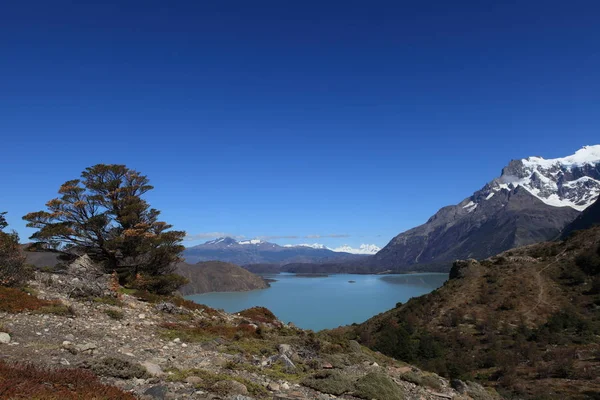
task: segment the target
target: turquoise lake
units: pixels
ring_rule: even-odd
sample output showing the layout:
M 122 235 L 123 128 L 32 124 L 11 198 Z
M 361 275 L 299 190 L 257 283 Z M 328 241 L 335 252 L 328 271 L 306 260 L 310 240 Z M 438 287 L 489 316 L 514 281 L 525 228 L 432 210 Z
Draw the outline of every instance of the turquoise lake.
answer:
M 296 326 L 317 331 L 364 321 L 375 315 L 392 308 L 399 302 L 405 302 L 410 298 L 426 294 L 441 286 L 448 278 L 448 274 L 426 273 L 399 275 L 365 275 L 335 274 L 324 277 L 300 277 L 293 274 L 284 273 L 275 275 L 261 275 L 265 278 L 275 279 L 270 288 L 246 292 L 220 292 L 186 296 L 190 300 L 229 312 L 236 312 L 255 306 L 263 306 L 269 309 L 283 322 L 293 322 Z

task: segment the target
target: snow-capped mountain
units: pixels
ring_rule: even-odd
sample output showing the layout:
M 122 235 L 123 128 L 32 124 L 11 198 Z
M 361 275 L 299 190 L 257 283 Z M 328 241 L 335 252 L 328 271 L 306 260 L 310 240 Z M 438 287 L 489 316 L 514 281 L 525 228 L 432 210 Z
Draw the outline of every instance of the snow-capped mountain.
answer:
M 377 253 L 381 248 L 376 245 L 372 244 L 361 244 L 359 248 L 354 248 L 348 245 L 344 245 L 339 247 L 333 248 L 327 247 L 322 244 L 315 243 L 313 244 L 294 244 L 296 245 L 288 244 L 283 246 L 288 248 L 299 247 L 307 247 L 315 249 L 326 249 L 334 252 L 354 254 L 368 255 L 372 255 Z
M 352 248 L 351 246 L 345 245 L 332 249 L 333 251 L 338 252 L 342 252 L 354 254 L 373 255 L 382 249 L 376 245 L 372 244 L 361 244 L 359 248 Z
M 351 260 L 364 257 L 368 250 L 372 250 L 377 247 L 373 245 L 364 245 L 359 249 L 353 249 L 348 246 L 343 249 L 330 249 L 321 244 L 291 245 L 281 246 L 277 244 L 257 239 L 238 241 L 232 238 L 225 237 L 212 240 L 200 245 L 185 249 L 183 253 L 186 262 L 191 263 L 214 260 L 234 263 L 239 265 L 258 264 L 266 263 L 271 264 L 306 263 L 337 262 Z
M 600 194 L 600 145 L 594 146 L 585 146 L 574 154 L 565 158 L 547 159 L 539 157 L 531 157 L 521 160 L 512 160 L 507 167 L 503 169 L 501 177 L 490 182 L 486 197 L 493 196 L 494 192 L 504 189 L 511 189 L 520 185 L 533 195 L 548 205 L 559 207 L 569 206 L 579 211 L 584 210 L 593 203 Z
M 400 234 L 374 256 L 374 261 L 388 268 L 399 270 L 412 269 L 412 265 L 436 265 L 449 268 L 452 260 L 468 258 L 485 258 L 514 247 L 556 238 L 567 224 L 574 220 L 580 212 L 592 204 L 600 195 L 600 145 L 583 147 L 574 154 L 563 158 L 549 159 L 534 157 L 511 161 L 502 171 L 501 176 L 492 180 L 483 187 L 457 205 L 442 208 L 424 224 Z

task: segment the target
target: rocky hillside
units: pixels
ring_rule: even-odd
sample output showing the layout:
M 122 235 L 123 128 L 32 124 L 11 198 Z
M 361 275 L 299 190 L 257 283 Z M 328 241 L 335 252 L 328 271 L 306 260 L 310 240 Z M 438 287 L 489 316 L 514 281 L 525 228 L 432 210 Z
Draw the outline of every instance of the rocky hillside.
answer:
M 441 288 L 373 318 L 358 326 L 347 328 L 346 337 L 355 338 L 363 344 L 396 358 L 415 363 L 446 376 L 474 379 L 487 386 L 495 387 L 519 398 L 570 399 L 598 398 L 600 384 L 600 226 L 589 230 L 576 232 L 564 242 L 547 242 L 510 250 L 482 261 L 469 260 L 455 262 L 450 274 L 450 280 Z
M 206 262 L 193 265 L 183 262 L 177 263 L 177 273 L 187 278 L 189 283 L 180 289 L 183 295 L 213 292 L 246 291 L 265 288 L 269 286 L 262 278 L 236 265 L 222 262 Z M 59 253 L 46 251 L 32 251 L 24 250 L 27 263 L 34 266 L 38 269 L 53 269 L 59 265 L 66 262 L 60 258 Z
M 455 259 L 488 257 L 511 248 L 556 238 L 567 224 L 574 220 L 578 214 L 594 202 L 600 193 L 600 145 L 584 147 L 569 157 L 547 160 L 540 157 L 531 157 L 521 160 L 513 160 L 503 169 L 500 177 L 493 180 L 458 204 L 442 208 L 424 224 L 400 234 L 372 258 L 369 262 L 394 271 L 411 270 L 413 265 L 434 266 L 448 270 Z
M 282 265 L 292 263 L 309 263 L 334 262 L 363 259 L 367 256 L 363 254 L 352 254 L 341 251 L 334 251 L 323 246 L 312 247 L 308 245 L 284 246 L 260 240 L 253 240 L 237 241 L 232 238 L 225 237 L 210 241 L 203 244 L 188 248 L 184 251 L 183 256 L 188 263 L 195 263 L 201 261 L 210 261 L 215 260 L 233 263 L 238 265 L 257 264 L 271 264 Z
M 184 295 L 212 292 L 244 291 L 267 288 L 268 286 L 264 279 L 236 265 L 224 262 L 216 261 L 200 262 L 193 265 L 181 262 L 177 266 L 177 273 L 187 278 L 190 282 L 179 290 Z
M 316 334 L 284 324 L 266 309 L 256 308 L 229 314 L 174 297 L 164 297 L 114 287 L 109 276 L 98 275 L 98 270 L 87 259 L 73 264 L 61 275 L 38 272 L 26 289 L 0 288 L 0 398 L 73 399 L 212 399 L 244 400 L 261 399 L 295 400 L 358 399 L 396 400 L 405 399 L 491 399 L 499 397 L 475 383 L 456 381 L 451 384 L 443 378 L 371 351 L 355 342 L 326 334 Z

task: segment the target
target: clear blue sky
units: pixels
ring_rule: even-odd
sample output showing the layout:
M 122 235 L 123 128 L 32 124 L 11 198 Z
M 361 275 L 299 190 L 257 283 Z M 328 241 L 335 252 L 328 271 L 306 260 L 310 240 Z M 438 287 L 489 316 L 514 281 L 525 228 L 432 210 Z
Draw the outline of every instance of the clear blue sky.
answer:
M 149 176 L 156 189 L 147 197 L 153 206 L 162 210 L 164 219 L 197 238 L 210 231 L 243 236 L 294 236 L 299 239 L 273 239 L 280 243 L 319 242 L 329 245 L 371 243 L 383 245 L 397 233 L 422 223 L 442 206 L 458 202 L 499 174 L 510 159 L 536 155 L 554 157 L 570 154 L 583 145 L 600 143 L 600 4 L 596 1 L 438 1 L 434 2 L 366 1 L 118 1 L 78 2 L 58 1 L 4 2 L 0 17 L 0 210 L 8 210 L 8 221 L 25 239 L 33 232 L 25 228 L 20 216 L 41 209 L 65 180 L 76 178 L 85 167 L 98 163 L 122 163 Z M 310 235 L 349 235 L 341 238 L 301 238 Z

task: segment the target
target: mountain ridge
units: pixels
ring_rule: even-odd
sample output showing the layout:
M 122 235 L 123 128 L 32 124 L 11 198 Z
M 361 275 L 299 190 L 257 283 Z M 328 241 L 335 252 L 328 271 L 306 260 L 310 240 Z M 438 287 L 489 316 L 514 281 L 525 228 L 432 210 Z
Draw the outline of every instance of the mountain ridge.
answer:
M 280 245 L 258 239 L 245 240 L 239 241 L 229 237 L 224 237 L 211 240 L 199 245 L 187 248 L 183 251 L 183 256 L 188 263 L 196 263 L 200 261 L 212 261 L 216 260 L 233 263 L 238 265 L 259 264 L 272 264 L 283 265 L 291 263 L 332 262 L 361 259 L 365 257 L 364 253 L 353 253 L 339 252 L 319 244 L 307 245 L 303 244 L 297 245 Z M 364 245 L 363 251 L 373 250 L 373 245 Z
M 443 207 L 423 224 L 399 234 L 368 261 L 396 271 L 407 271 L 419 265 L 437 265 L 448 271 L 453 260 L 467 258 L 485 258 L 511 248 L 553 239 L 586 208 L 595 201 L 600 193 L 600 145 L 583 147 L 574 154 L 566 157 L 546 160 L 540 157 L 529 157 L 525 159 L 511 161 L 502 171 L 501 176 L 490 181 L 477 191 L 457 204 Z

